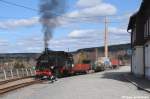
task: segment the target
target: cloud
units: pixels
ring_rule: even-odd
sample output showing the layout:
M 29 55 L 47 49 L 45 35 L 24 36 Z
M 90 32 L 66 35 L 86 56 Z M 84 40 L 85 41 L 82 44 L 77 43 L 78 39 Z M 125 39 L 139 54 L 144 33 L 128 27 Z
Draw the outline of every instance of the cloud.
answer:
M 123 36 L 129 36 L 129 33 L 126 32 L 128 31 L 124 28 L 114 27 L 110 27 L 109 29 L 109 33 L 114 35 Z
M 93 29 L 82 29 L 84 30 L 81 29 L 79 30 L 75 30 L 69 33 L 68 37 L 75 38 L 87 38 L 91 37 L 89 38 L 96 37 L 102 35 L 103 35 L 104 31 L 103 30 Z M 110 27 L 108 31 L 110 32 L 108 33 L 112 35 L 115 36 L 113 35 L 118 36 L 129 36 L 129 33 L 127 33 L 126 29 L 121 28 L 117 27 Z
M 93 29 L 87 29 L 85 30 L 75 30 L 70 33 L 69 34 L 68 36 L 72 38 L 88 38 L 91 37 L 89 38 L 93 37 L 97 36 L 97 35 L 101 33 L 99 33 L 100 31 Z
M 20 27 L 24 27 L 33 26 L 39 23 L 39 18 L 37 17 L 31 17 L 33 18 L 25 19 L 19 19 L 13 20 L 15 19 L 10 19 L 6 21 L 0 21 L 0 29 L 12 29 Z
M 76 51 L 77 49 L 86 48 L 102 46 L 104 45 L 104 32 L 103 30 L 93 29 L 79 29 L 75 30 L 74 30 L 68 34 L 68 36 L 60 38 L 54 38 L 50 40 L 49 44 L 49 48 L 52 50 L 56 50 L 60 51 L 60 50 L 64 51 L 68 51 L 68 47 L 70 50 L 71 51 Z M 2 46 L 0 50 L 0 52 L 16 52 L 14 53 L 21 52 L 42 52 L 44 49 L 43 42 L 43 38 L 40 36 L 34 36 L 33 34 L 33 36 L 21 38 L 16 39 L 16 43 L 10 41 L 4 40 L 0 40 L 0 45 Z M 125 33 L 125 29 L 114 27 L 110 27 L 109 30 L 109 43 L 110 45 L 115 44 L 120 44 L 129 43 L 130 41 L 130 35 L 129 37 L 128 33 Z M 6 44 L 7 46 L 4 45 Z
M 9 42 L 9 40 L 4 38 L 0 38 L 0 53 L 6 53 L 10 52 L 10 49 L 12 51 L 13 50 L 11 42 Z
M 75 5 L 77 8 L 71 12 L 65 14 L 61 16 L 57 16 L 59 17 L 57 18 L 59 23 L 58 25 L 66 26 L 70 26 L 70 24 L 83 22 L 87 21 L 85 22 L 97 22 L 97 18 L 94 16 L 101 16 L 112 15 L 116 14 L 117 10 L 117 9 L 114 5 L 107 3 L 106 3 L 101 0 L 78 0 L 76 4 Z M 24 19 L 11 19 L 4 21 L 0 21 L 0 29 L 14 29 L 18 28 L 25 27 L 33 26 L 39 24 L 39 17 L 30 17 L 32 18 Z
M 83 7 L 91 7 L 96 5 L 102 3 L 102 0 L 78 0 L 77 5 L 76 3 L 77 7 L 85 8 Z
M 116 10 L 117 11 L 115 7 L 114 6 L 110 4 L 103 3 L 98 5 L 97 5 L 93 7 L 85 8 L 78 11 L 74 11 L 68 14 L 68 16 L 73 18 L 74 17 L 78 17 L 76 18 L 83 17 L 88 17 L 99 16 L 103 16 L 112 15 L 116 14 Z
M 77 49 L 93 47 L 103 46 L 104 44 L 104 31 L 102 30 L 96 29 L 90 28 L 92 29 L 76 29 L 70 32 L 66 37 L 56 38 L 51 39 L 49 43 L 49 48 L 52 50 L 58 50 L 67 51 L 69 47 L 70 51 L 76 51 Z M 2 46 L 0 50 L 0 52 L 36 52 L 42 52 L 44 49 L 43 43 L 43 39 L 42 36 L 38 35 L 30 35 L 30 37 L 25 37 L 16 39 L 16 43 L 13 42 L 9 40 L 0 40 L 0 46 Z M 121 28 L 117 27 L 109 27 L 109 44 L 118 44 L 129 43 L 130 41 L 130 37 L 128 33 L 127 34 L 126 29 Z
M 107 3 L 106 3 L 101 0 L 78 0 L 76 4 L 76 7 L 78 7 L 74 10 L 70 12 L 58 17 L 59 23 L 63 26 L 70 26 L 70 24 L 85 22 L 92 22 L 94 23 L 99 21 L 101 17 L 101 19 L 102 21 L 104 16 L 115 15 L 117 13 L 117 9 L 114 5 Z
M 34 48 L 36 46 L 43 46 L 43 38 L 42 37 L 34 36 L 29 36 L 31 37 L 20 38 L 22 39 L 17 39 L 17 43 L 15 43 L 19 46 L 29 47 L 33 47 Z
M 4 46 L 2 47 L 7 46 L 9 45 L 9 44 L 8 40 L 4 39 L 1 38 L 0 41 L 0 46 Z
M 17 51 L 22 52 L 42 52 L 44 48 L 42 47 L 44 46 L 43 42 L 43 38 L 42 37 L 38 35 L 39 36 L 35 35 L 30 35 L 30 37 L 17 38 L 16 41 L 15 45 L 14 43 L 13 45 L 16 50 L 17 53 Z
M 59 49 L 67 51 L 67 48 L 70 48 L 71 51 L 74 51 L 81 48 L 87 48 L 92 47 L 103 46 L 104 44 L 104 32 L 100 30 L 94 29 L 85 29 L 81 30 L 82 29 L 78 30 L 75 30 L 69 33 L 68 36 L 69 37 L 66 37 L 58 39 L 53 39 L 49 42 L 50 48 L 52 48 L 54 50 L 61 50 Z M 120 44 L 129 43 L 130 41 L 130 37 L 126 31 L 126 29 L 119 28 L 115 27 L 111 27 L 110 29 L 109 27 L 109 43 L 110 45 L 115 44 Z
M 78 0 L 77 4 L 75 5 L 80 8 L 78 12 L 76 11 L 77 12 L 73 12 L 69 15 L 76 16 L 103 16 L 116 14 L 117 10 L 117 9 L 114 5 L 107 3 L 103 2 L 103 0 Z
M 131 13 L 127 13 L 121 16 L 116 16 L 115 20 L 116 19 L 122 20 L 125 19 L 123 20 L 128 19 L 130 18 L 130 17 L 133 13 L 132 11 Z
M 73 28 L 75 27 L 74 24 L 75 23 L 79 24 L 78 23 L 83 22 L 94 22 L 92 23 L 98 22 L 101 20 L 103 21 L 104 16 L 114 15 L 117 13 L 117 9 L 114 5 L 107 3 L 104 2 L 104 0 L 78 0 L 75 5 L 76 9 L 63 15 L 58 17 L 59 24 L 68 28 L 73 24 Z M 49 44 L 49 48 L 53 50 L 62 50 L 67 51 L 69 47 L 71 52 L 81 48 L 95 47 L 104 45 L 104 30 L 94 29 L 75 29 L 70 32 L 66 37 L 58 38 L 54 38 L 50 40 Z M 44 47 L 43 46 L 43 40 L 42 36 L 29 36 L 31 37 L 18 39 L 16 44 L 10 45 L 8 46 L 10 47 L 4 47 L 7 49 L 3 51 L 7 51 L 12 49 L 14 50 L 10 52 L 39 52 L 43 51 Z M 32 26 L 39 24 L 39 17 L 31 17 L 33 18 L 26 19 L 10 20 L 4 21 L 0 21 L 0 29 L 12 29 L 25 27 Z M 128 33 L 127 34 L 126 29 L 118 27 L 109 27 L 109 44 L 113 44 L 128 43 L 130 42 L 130 37 Z M 119 20 L 128 18 L 129 15 L 114 17 Z M 1 43 L 1 41 L 0 40 L 0 45 Z M 6 44 L 4 43 L 2 43 L 2 44 Z

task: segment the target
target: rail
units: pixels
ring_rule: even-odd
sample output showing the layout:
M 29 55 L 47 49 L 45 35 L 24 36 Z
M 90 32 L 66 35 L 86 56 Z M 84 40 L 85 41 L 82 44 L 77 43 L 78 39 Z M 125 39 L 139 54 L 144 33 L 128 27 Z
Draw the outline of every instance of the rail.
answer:
M 23 79 L 10 80 L 6 83 L 1 83 L 0 86 L 0 95 L 14 90 L 27 86 L 42 82 L 43 81 L 32 79 L 34 78 L 21 78 Z

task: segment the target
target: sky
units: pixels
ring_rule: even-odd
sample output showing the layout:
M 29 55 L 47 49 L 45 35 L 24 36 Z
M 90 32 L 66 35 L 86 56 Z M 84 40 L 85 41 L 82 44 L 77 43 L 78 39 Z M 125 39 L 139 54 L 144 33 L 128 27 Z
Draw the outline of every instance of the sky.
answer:
M 129 17 L 139 9 L 142 0 L 66 0 L 66 7 L 65 12 L 62 16 L 58 16 L 59 23 L 58 27 L 54 29 L 53 34 L 53 38 L 49 42 L 49 49 L 53 50 L 62 51 L 75 51 L 82 48 L 97 47 L 104 45 L 104 16 L 107 16 L 108 21 L 109 41 L 109 45 L 130 43 L 130 34 L 126 32 L 127 27 L 129 19 Z M 20 5 L 26 6 L 37 10 L 31 10 L 16 6 L 4 3 L 0 1 L 0 13 L 1 11 L 0 18 L 0 53 L 15 53 L 42 52 L 44 48 L 43 36 L 42 27 L 41 23 L 39 21 L 40 15 L 38 11 L 39 9 L 39 0 L 3 0 L 10 2 Z

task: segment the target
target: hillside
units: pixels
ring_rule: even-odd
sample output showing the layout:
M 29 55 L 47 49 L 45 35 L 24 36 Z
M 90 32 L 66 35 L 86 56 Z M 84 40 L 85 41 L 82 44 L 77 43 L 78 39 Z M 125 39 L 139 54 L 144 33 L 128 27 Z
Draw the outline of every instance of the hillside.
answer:
M 1 53 L 0 56 L 0 68 L 13 68 L 13 66 L 17 65 L 15 64 L 20 64 L 22 67 L 22 63 L 24 67 L 28 67 L 35 66 L 36 64 L 36 60 L 40 55 L 42 53 Z M 119 45 L 113 45 L 109 46 L 109 57 L 114 58 L 119 58 L 123 60 L 127 61 L 127 63 L 131 62 L 128 60 L 130 60 L 130 56 L 127 52 L 131 50 L 130 44 L 121 44 Z M 81 51 L 83 51 L 88 57 L 91 61 L 92 62 L 94 62 L 96 59 L 96 51 L 95 49 L 97 48 L 98 50 L 98 54 L 97 52 L 98 57 L 103 57 L 104 55 L 104 47 L 93 47 L 92 48 L 88 48 L 80 49 L 74 52 L 70 52 L 73 54 L 75 63 L 78 61 L 78 56 Z
M 109 58 L 112 59 L 118 59 L 125 63 L 126 64 L 130 64 L 131 54 L 131 45 L 129 44 L 122 44 L 118 45 L 113 45 L 109 46 Z M 104 57 L 104 47 L 95 47 L 91 48 L 88 48 L 80 49 L 74 52 L 72 52 L 74 56 L 74 62 L 77 63 L 78 63 L 79 59 L 79 56 L 82 51 L 85 55 L 86 55 L 89 60 L 91 60 L 92 64 L 93 63 L 96 61 L 96 57 Z M 96 50 L 97 48 L 97 52 Z
M 127 50 L 125 51 L 130 50 L 131 50 L 131 45 L 129 44 L 121 44 L 119 45 L 112 45 L 108 47 L 108 48 L 110 52 L 114 52 L 122 50 Z M 81 51 L 90 52 L 96 51 L 95 50 L 96 48 L 99 50 L 97 51 L 103 52 L 104 51 L 104 47 L 102 46 L 103 47 L 99 47 L 86 48 L 80 49 L 72 53 L 77 53 Z

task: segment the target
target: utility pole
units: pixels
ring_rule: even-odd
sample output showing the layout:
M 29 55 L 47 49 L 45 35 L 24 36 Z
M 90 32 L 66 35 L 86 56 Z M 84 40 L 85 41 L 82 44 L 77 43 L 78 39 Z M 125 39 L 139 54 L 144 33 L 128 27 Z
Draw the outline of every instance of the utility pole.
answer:
M 95 48 L 95 56 L 97 62 L 98 60 L 98 48 Z
M 105 58 L 108 58 L 108 20 L 106 16 L 105 17 L 105 29 L 104 40 L 105 52 Z
M 68 47 L 68 50 L 67 48 L 69 54 L 70 50 Z

